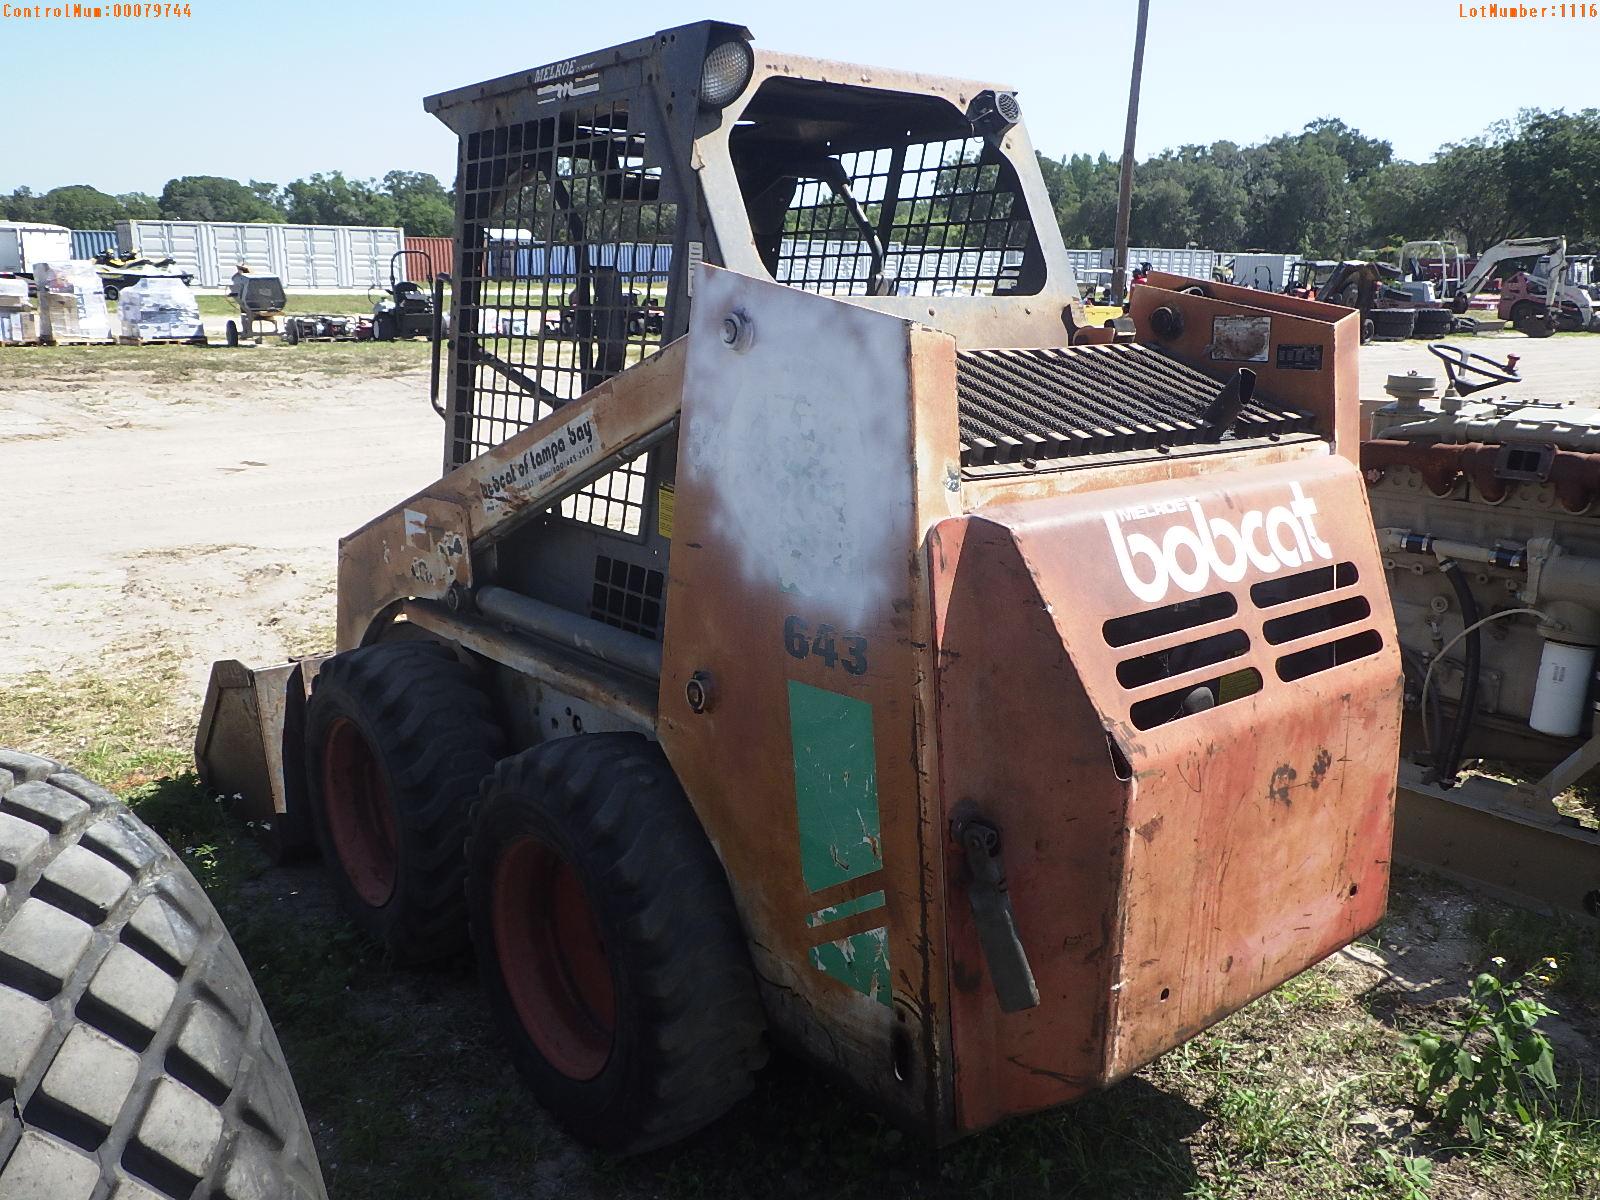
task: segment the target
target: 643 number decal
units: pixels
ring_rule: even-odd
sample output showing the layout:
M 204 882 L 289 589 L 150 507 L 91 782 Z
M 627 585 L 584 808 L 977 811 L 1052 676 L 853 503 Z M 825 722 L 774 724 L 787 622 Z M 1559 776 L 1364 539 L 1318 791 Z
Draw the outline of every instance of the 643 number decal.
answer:
M 790 616 L 785 620 L 783 632 L 785 651 L 794 659 L 820 658 L 827 668 L 841 667 L 848 674 L 862 676 L 868 669 L 867 638 L 853 633 L 838 633 L 833 625 L 819 623 L 813 633 L 806 622 L 796 616 Z

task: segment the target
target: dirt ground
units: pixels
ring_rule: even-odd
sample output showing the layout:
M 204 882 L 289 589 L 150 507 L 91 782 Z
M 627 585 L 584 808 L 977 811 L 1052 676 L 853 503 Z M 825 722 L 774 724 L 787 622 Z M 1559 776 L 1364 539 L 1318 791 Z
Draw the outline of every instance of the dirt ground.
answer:
M 23 548 L 0 574 L 0 679 L 33 671 L 114 670 L 161 648 L 177 654 L 189 698 L 197 704 L 211 660 L 229 656 L 253 664 L 273 662 L 324 637 L 332 627 L 337 539 L 409 494 L 437 472 L 442 446 L 441 424 L 428 405 L 426 347 L 418 343 L 396 347 L 308 346 L 238 350 L 71 348 L 0 351 L 0 475 L 8 492 L 6 526 L 23 532 Z M 1539 341 L 1510 334 L 1462 342 L 1494 358 L 1517 352 L 1527 383 L 1514 391 L 1576 402 L 1597 384 L 1600 338 L 1560 337 Z M 1420 342 L 1371 345 L 1362 350 L 1362 396 L 1381 396 L 1386 374 L 1411 370 L 1437 373 L 1437 363 Z
M 428 402 L 425 345 L 225 349 L 0 350 L 0 472 L 10 553 L 0 574 L 0 736 L 50 754 L 84 741 L 54 728 L 5 698 L 47 680 L 138 675 L 157 653 L 173 666 L 154 691 L 106 703 L 157 707 L 175 716 L 161 735 L 171 774 L 143 774 L 141 811 L 171 839 L 223 905 L 284 1037 L 335 1196 L 606 1197 L 864 1196 L 1391 1197 L 1408 1200 L 1600 1195 L 1600 1166 L 1540 1146 L 1496 1162 L 1424 1139 L 1396 1073 L 1402 1035 L 1446 1013 L 1503 938 L 1514 963 L 1557 950 L 1557 931 L 1418 876 L 1401 875 L 1383 928 L 1101 1097 L 972 1139 L 940 1158 L 923 1154 L 836 1087 L 781 1057 L 740 1110 L 684 1147 L 620 1165 L 577 1148 L 532 1103 L 505 1062 L 467 965 L 421 974 L 393 970 L 349 934 L 314 866 L 266 869 L 196 808 L 206 802 L 181 766 L 211 659 L 231 656 L 256 665 L 332 645 L 336 540 L 434 477 L 443 436 Z M 1520 354 L 1525 391 L 1544 399 L 1589 401 L 1600 362 L 1600 336 L 1531 340 L 1513 335 L 1466 342 L 1491 357 Z M 1572 977 L 1552 1032 L 1566 1077 L 1600 1079 L 1600 970 Z M 1362 395 L 1378 397 L 1387 373 L 1437 367 L 1419 342 L 1363 349 Z M 1589 931 L 1559 933 L 1574 954 L 1593 950 Z M 1410 1181 L 1412 1157 L 1433 1183 Z
M 389 355 L 378 378 L 366 372 L 354 346 L 269 347 L 234 351 L 183 347 L 16 349 L 0 352 L 0 472 L 7 494 L 5 526 L 23 533 L 0 577 L 0 678 L 32 671 L 113 670 L 160 647 L 177 652 L 191 699 L 199 696 L 210 659 L 229 656 L 253 663 L 273 662 L 332 624 L 337 539 L 415 490 L 438 470 L 442 424 L 428 404 L 425 347 L 418 345 L 369 348 Z

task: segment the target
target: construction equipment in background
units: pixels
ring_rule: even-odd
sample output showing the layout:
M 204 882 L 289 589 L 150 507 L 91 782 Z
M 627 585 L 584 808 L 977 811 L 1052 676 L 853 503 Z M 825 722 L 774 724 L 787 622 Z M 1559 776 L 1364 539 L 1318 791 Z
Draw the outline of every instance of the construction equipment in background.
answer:
M 1360 260 L 1303 260 L 1292 265 L 1285 290 L 1288 294 L 1317 299 L 1323 302 L 1357 310 L 1361 315 L 1362 340 L 1401 340 L 1415 336 L 1441 336 L 1451 330 L 1453 315 L 1441 305 L 1422 297 L 1405 280 L 1400 269 L 1385 263 Z
M 1600 332 L 1600 320 L 1593 290 L 1588 284 L 1584 264 L 1575 264 L 1570 260 L 1540 259 L 1530 270 L 1518 272 L 1501 285 L 1497 307 L 1498 316 L 1520 328 L 1538 316 L 1549 312 L 1549 298 L 1553 279 L 1558 280 L 1559 303 L 1553 319 L 1554 332 Z
M 1466 275 L 1465 260 L 1456 243 L 1442 239 L 1406 241 L 1397 251 L 1395 266 L 1404 281 L 1395 285 L 1411 292 L 1413 297 L 1426 304 L 1433 304 L 1450 299 L 1460 287 Z M 1418 285 L 1426 285 L 1427 291 L 1412 290 Z
M 1376 410 L 1361 456 L 1391 592 L 1405 670 L 1407 719 L 1395 852 L 1459 878 L 1488 886 L 1523 903 L 1600 917 L 1600 834 L 1559 811 L 1554 800 L 1600 765 L 1600 735 L 1594 730 L 1596 649 L 1600 641 L 1600 410 L 1508 397 L 1502 389 L 1521 383 L 1515 355 L 1502 362 L 1449 345 L 1432 345 L 1446 379 L 1415 373 L 1389 377 L 1390 404 Z M 1481 758 L 1532 781 L 1514 782 L 1462 768 Z
M 434 340 L 441 336 L 440 319 L 441 306 L 436 303 L 434 292 L 423 283 L 409 279 L 403 265 L 417 263 L 426 272 L 430 264 L 429 256 L 421 250 L 400 250 L 391 255 L 388 287 L 374 305 L 371 321 L 372 336 L 378 340 L 387 341 L 423 337 Z
M 672 1142 L 711 1121 L 750 1089 L 768 1033 L 850 1080 L 881 1109 L 935 1143 L 1108 1086 L 1371 928 L 1386 905 L 1401 667 L 1357 456 L 1357 316 L 1317 302 L 1155 273 L 1131 297 L 1132 342 L 1087 323 L 1015 93 L 993 85 L 766 53 L 737 26 L 704 21 L 428 99 L 427 107 L 460 136 L 459 276 L 452 285 L 443 475 L 340 542 L 336 655 L 257 671 L 218 663 L 196 741 L 202 774 L 288 841 L 308 822 L 353 921 L 402 961 L 476 950 L 486 996 L 514 1061 L 543 1103 L 584 1140 L 625 1152 Z M 488 230 L 546 230 L 538 276 L 498 277 Z M 543 320 L 581 288 L 589 320 L 557 334 Z M 671 243 L 670 267 L 623 262 L 621 243 Z M 665 295 L 658 329 L 631 316 L 653 289 Z
M 1566 242 L 1564 237 L 1531 237 L 1507 239 L 1484 251 L 1451 298 L 1452 307 L 1457 314 L 1466 313 L 1471 302 L 1508 263 L 1543 259 L 1547 261 L 1547 278 L 1561 278 L 1564 273 Z M 1509 296 L 1502 292 L 1498 315 L 1501 319 L 1511 322 L 1516 329 L 1531 337 L 1550 336 L 1558 330 L 1558 319 L 1550 311 L 1546 294 L 1525 286 L 1515 294 Z

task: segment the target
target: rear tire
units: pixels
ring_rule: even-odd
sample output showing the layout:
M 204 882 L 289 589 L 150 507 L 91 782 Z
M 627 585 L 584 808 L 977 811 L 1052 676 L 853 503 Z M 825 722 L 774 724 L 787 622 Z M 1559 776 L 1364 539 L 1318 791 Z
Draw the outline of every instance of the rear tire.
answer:
M 1510 314 L 1513 327 L 1524 335 L 1535 338 L 1549 337 L 1554 334 L 1556 328 L 1546 312 L 1542 311 L 1535 305 L 1525 300 L 1514 305 Z
M 484 786 L 468 846 L 468 896 L 480 974 L 512 1058 L 540 1102 L 581 1140 L 612 1152 L 637 1153 L 679 1140 L 715 1120 L 752 1089 L 754 1072 L 765 1062 L 764 1020 L 746 943 L 720 863 L 660 748 L 639 734 L 593 734 L 558 739 L 503 761 Z
M 467 947 L 463 849 L 469 808 L 501 749 L 501 733 L 493 721 L 489 701 L 468 669 L 443 645 L 417 641 L 368 646 L 333 657 L 318 672 L 306 713 L 307 786 L 317 843 L 352 922 L 399 962 L 415 964 L 437 961 L 462 952 Z
M 0 1178 L 0 1196 L 77 1200 L 95 1195 L 184 1198 L 194 1195 L 325 1200 L 326 1194 L 305 1118 L 280 1046 L 242 960 L 206 895 L 166 844 L 108 792 L 54 761 L 0 750 Z

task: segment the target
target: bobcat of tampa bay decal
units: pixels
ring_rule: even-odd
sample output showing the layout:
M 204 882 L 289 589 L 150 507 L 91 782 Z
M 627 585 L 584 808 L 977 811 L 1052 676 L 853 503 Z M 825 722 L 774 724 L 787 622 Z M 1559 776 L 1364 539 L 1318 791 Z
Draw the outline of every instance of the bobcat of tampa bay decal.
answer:
M 1252 566 L 1266 575 L 1333 559 L 1331 547 L 1319 536 L 1315 522 L 1319 509 L 1298 483 L 1291 483 L 1289 503 L 1243 512 L 1236 523 L 1225 516 L 1208 516 L 1197 499 L 1181 498 L 1104 512 L 1103 517 L 1120 572 L 1131 593 L 1150 605 L 1163 601 L 1174 583 L 1181 591 L 1195 595 L 1206 588 L 1213 576 L 1225 583 L 1239 582 Z M 1126 528 L 1162 516 L 1181 516 L 1158 535 Z

